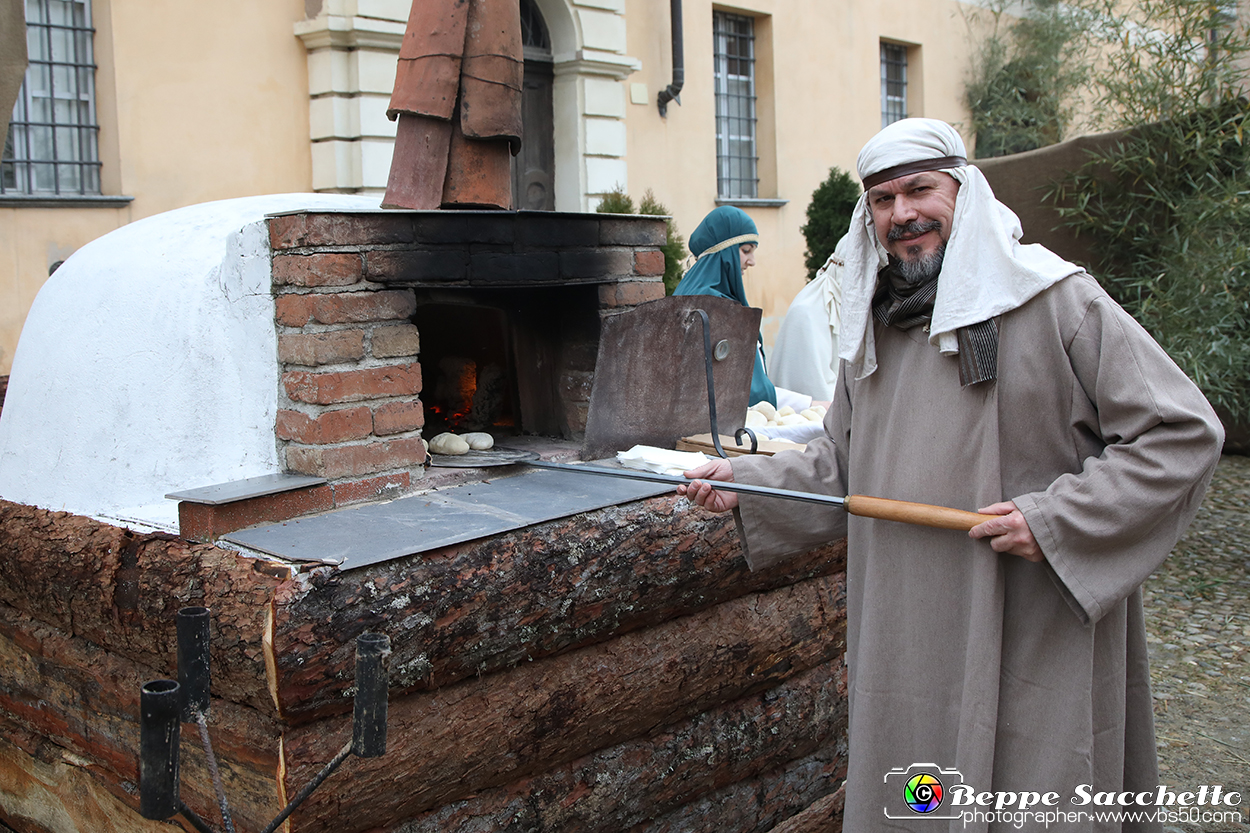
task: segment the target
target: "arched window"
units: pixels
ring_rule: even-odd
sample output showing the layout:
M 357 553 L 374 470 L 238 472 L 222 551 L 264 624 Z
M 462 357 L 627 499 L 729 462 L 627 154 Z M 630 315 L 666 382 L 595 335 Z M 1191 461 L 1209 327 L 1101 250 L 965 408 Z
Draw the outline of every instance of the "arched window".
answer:
M 553 63 L 551 40 L 547 26 L 534 0 L 521 0 L 520 7 L 522 35 L 525 62 L 522 103 L 523 135 L 521 152 L 513 159 L 513 202 L 516 209 L 535 210 L 555 210 L 554 178 Z
M 552 61 L 552 54 L 550 36 L 545 21 L 533 0 L 522 0 L 520 4 L 522 38 L 526 60 L 532 59 Z

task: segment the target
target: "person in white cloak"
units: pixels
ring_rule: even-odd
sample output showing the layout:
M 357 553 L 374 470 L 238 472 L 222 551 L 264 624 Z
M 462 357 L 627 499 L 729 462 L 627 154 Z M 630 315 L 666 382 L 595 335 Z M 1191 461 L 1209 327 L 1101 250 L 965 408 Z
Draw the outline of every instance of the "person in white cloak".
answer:
M 841 253 L 849 238 L 844 237 L 815 276 L 796 296 L 787 310 L 774 343 L 770 374 L 775 384 L 789 389 L 809 392 L 815 400 L 831 401 L 837 378 L 842 276 L 845 261 Z
M 910 118 L 888 126 L 864 146 L 856 166 L 865 186 L 844 249 L 841 369 L 822 435 L 803 451 L 709 463 L 686 474 L 700 481 L 678 489 L 712 511 L 736 510 L 748 562 L 754 570 L 845 535 L 847 539 L 847 659 L 850 708 L 844 830 L 974 830 L 1160 831 L 1159 816 L 1098 816 L 1072 802 L 1086 792 L 1160 796 L 1140 585 L 1165 558 L 1194 515 L 1222 450 L 1223 430 L 1205 398 L 1150 336 L 1081 269 L 1037 245 L 1021 245 L 1019 220 L 993 194 L 949 124 Z M 784 500 L 741 497 L 713 489 L 717 479 L 831 494 L 863 494 L 969 509 L 996 516 L 963 533 L 858 517 Z M 962 783 L 976 792 L 1016 793 L 1012 816 L 954 803 Z M 1024 794 L 1055 795 L 1056 807 L 1019 807 Z M 1042 814 L 1057 808 L 1071 813 L 1056 821 Z

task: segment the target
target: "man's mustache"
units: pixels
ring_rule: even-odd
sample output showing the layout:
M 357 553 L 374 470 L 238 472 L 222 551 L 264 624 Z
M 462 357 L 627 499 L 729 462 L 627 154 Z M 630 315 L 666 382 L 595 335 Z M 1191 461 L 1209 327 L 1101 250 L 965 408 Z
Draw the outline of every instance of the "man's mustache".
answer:
M 896 225 L 891 227 L 887 234 L 887 239 L 892 242 L 905 237 L 914 237 L 932 231 L 941 229 L 941 222 L 937 220 L 932 220 L 924 222 L 911 221 L 903 225 Z

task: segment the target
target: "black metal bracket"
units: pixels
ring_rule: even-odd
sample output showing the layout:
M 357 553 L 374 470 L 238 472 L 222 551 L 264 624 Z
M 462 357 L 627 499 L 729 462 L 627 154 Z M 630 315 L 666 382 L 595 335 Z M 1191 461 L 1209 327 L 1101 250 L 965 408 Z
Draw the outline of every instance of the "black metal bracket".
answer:
M 209 610 L 203 607 L 186 607 L 177 613 L 178 661 L 178 681 L 162 679 L 146 682 L 140 689 L 140 813 L 145 819 L 164 820 L 181 813 L 200 833 L 217 832 L 181 801 L 180 794 L 179 742 L 181 721 L 198 724 L 226 833 L 235 831 L 206 726 L 210 703 Z M 352 738 L 266 827 L 263 833 L 273 833 L 351 753 L 361 757 L 380 757 L 386 753 L 388 706 L 388 680 L 389 636 L 365 632 L 356 639 L 356 684 Z
M 744 427 L 737 430 L 734 436 L 737 446 L 743 446 L 742 438 L 744 434 L 750 437 L 750 453 L 755 454 L 758 449 L 758 440 L 756 435 L 752 429 Z
M 728 459 L 727 455 L 722 447 L 719 436 L 714 388 L 713 367 L 714 356 L 711 339 L 709 315 L 703 309 L 692 309 L 691 314 L 696 314 L 701 318 L 703 331 L 704 351 L 709 412 L 712 442 L 720 457 Z

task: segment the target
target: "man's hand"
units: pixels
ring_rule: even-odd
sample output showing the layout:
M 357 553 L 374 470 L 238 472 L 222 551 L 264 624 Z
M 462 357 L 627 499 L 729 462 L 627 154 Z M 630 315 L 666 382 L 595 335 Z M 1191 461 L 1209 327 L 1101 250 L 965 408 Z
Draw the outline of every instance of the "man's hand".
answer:
M 1044 557 L 1025 518 L 1012 501 L 1006 501 L 977 510 L 983 514 L 994 514 L 1002 517 L 986 521 L 972 528 L 968 533 L 973 539 L 989 538 L 992 549 L 997 552 L 1017 555 L 1031 562 L 1042 562 Z
M 682 485 L 677 486 L 677 494 L 684 495 L 702 507 L 714 512 L 723 512 L 735 508 L 738 504 L 737 493 L 717 491 L 706 481 L 713 480 L 732 482 L 734 478 L 730 463 L 723 459 L 716 459 L 694 469 L 684 472 L 684 477 L 701 481 L 688 486 Z

